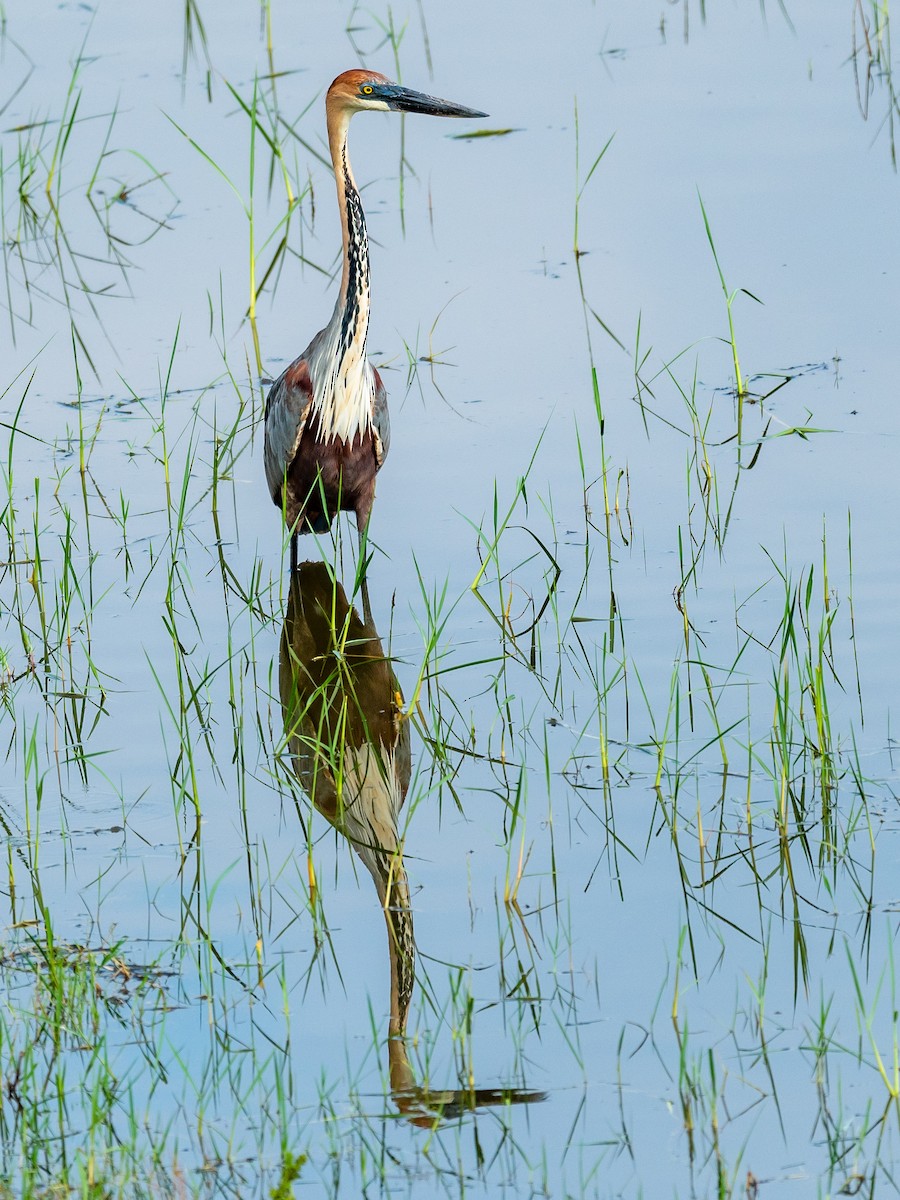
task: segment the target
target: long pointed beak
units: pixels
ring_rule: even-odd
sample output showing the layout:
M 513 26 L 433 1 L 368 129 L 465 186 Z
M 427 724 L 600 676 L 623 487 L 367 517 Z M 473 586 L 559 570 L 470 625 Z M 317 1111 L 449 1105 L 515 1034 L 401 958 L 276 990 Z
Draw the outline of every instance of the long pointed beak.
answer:
M 413 112 L 436 116 L 466 118 L 486 118 L 486 113 L 394 84 L 389 95 L 384 96 L 391 109 L 402 112 Z

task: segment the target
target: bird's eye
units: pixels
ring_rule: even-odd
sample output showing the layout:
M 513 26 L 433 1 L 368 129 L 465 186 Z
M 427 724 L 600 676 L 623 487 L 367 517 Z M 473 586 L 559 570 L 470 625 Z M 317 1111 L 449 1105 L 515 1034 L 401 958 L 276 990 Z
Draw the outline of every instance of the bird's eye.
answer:
M 372 94 L 374 88 L 370 85 L 366 85 L 361 88 L 363 93 L 367 95 Z

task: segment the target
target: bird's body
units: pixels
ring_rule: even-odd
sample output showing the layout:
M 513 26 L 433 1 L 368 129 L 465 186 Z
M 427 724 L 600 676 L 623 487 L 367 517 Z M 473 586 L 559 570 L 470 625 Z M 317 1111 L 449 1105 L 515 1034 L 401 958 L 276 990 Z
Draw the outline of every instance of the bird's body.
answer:
M 342 510 L 355 512 L 360 532 L 364 529 L 374 500 L 375 476 L 386 456 L 390 438 L 387 397 L 378 372 L 365 363 L 372 380 L 365 379 L 357 388 L 357 415 L 351 416 L 349 403 L 336 413 L 337 404 L 315 404 L 315 373 L 309 362 L 319 357 L 317 345 L 329 331 L 323 330 L 299 359 L 294 362 L 274 384 L 268 400 L 265 449 L 267 477 L 274 502 L 283 509 L 287 527 L 297 533 L 327 531 L 335 515 Z
M 330 321 L 274 383 L 267 398 L 264 451 L 266 476 L 273 502 L 281 508 L 292 537 L 292 565 L 296 564 L 296 534 L 326 531 L 339 511 L 353 511 L 361 537 L 366 527 L 375 495 L 375 477 L 389 451 L 390 435 L 387 396 L 379 374 L 368 361 L 366 351 L 370 309 L 370 282 L 368 244 L 363 208 L 351 168 L 347 146 L 349 123 L 354 112 L 367 110 L 422 112 L 442 116 L 485 116 L 479 112 L 406 89 L 373 72 L 354 70 L 339 75 L 327 92 L 326 111 L 329 146 L 334 167 L 343 243 L 343 265 L 339 295 Z

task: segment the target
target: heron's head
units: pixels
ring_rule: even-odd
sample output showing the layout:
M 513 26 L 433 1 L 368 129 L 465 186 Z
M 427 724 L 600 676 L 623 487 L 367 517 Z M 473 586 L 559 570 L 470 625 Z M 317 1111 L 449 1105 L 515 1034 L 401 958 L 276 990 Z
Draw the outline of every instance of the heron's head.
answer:
M 358 69 L 345 71 L 335 79 L 328 91 L 326 101 L 328 105 L 344 109 L 350 113 L 367 110 L 384 111 L 413 112 L 434 116 L 478 118 L 487 116 L 486 113 L 416 91 L 393 82 L 380 73 Z

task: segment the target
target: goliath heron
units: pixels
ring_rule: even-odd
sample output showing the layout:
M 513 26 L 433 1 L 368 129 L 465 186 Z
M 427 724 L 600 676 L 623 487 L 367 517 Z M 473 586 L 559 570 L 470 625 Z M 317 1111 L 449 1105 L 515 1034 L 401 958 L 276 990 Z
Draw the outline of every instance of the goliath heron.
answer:
M 402 87 L 378 73 L 357 69 L 338 75 L 326 95 L 327 130 L 335 177 L 343 240 L 343 265 L 340 290 L 331 320 L 272 385 L 266 405 L 264 458 L 267 480 L 274 503 L 282 510 L 291 535 L 291 568 L 296 568 L 298 532 L 326 532 L 339 510 L 355 512 L 361 546 L 375 495 L 375 476 L 387 455 L 390 437 L 387 397 L 380 375 L 367 361 L 366 346 L 370 306 L 368 245 L 362 205 L 350 165 L 347 146 L 350 119 L 357 111 L 407 111 L 447 117 L 482 117 L 488 114 Z

